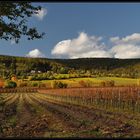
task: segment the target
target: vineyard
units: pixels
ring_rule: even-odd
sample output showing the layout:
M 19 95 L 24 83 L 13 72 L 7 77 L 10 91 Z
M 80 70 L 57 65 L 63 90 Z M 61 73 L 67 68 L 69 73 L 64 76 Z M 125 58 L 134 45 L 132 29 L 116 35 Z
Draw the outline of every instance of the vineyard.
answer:
M 38 92 L 32 92 L 32 90 L 21 92 L 5 93 L 0 93 L 0 137 L 45 137 L 49 138 L 64 137 L 81 137 L 79 138 L 88 137 L 92 138 L 103 137 L 140 137 L 140 87 L 105 87 L 103 88 L 84 88 L 62 89 L 39 89 Z
M 119 109 L 129 111 L 136 112 L 140 113 L 140 87 L 109 87 L 103 88 L 99 87 L 101 88 L 84 88 L 66 89 L 60 89 L 54 90 L 56 89 L 48 90 L 39 90 L 39 92 L 43 93 L 47 93 L 47 98 L 52 99 L 57 101 L 66 102 L 79 105 L 93 106 L 100 107 L 107 109 Z

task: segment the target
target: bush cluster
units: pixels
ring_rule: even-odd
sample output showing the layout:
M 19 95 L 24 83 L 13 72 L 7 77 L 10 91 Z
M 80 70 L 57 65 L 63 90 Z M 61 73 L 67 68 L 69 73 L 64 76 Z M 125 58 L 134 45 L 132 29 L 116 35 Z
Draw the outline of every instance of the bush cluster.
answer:
M 17 87 L 17 83 L 13 81 L 9 80 L 5 82 L 5 86 L 3 87 L 8 88 L 13 88 Z
M 4 81 L 0 79 L 0 88 L 3 88 L 4 86 Z
M 111 80 L 109 81 L 102 81 L 100 84 L 100 86 L 104 86 L 102 87 L 107 86 L 111 87 L 115 86 L 115 81 Z
M 80 86 L 85 87 L 91 87 L 92 86 L 92 82 L 88 80 L 89 81 L 80 80 L 82 81 L 79 81 Z
M 52 81 L 51 86 L 53 88 L 67 88 L 67 84 L 65 83 L 60 82 L 62 81 Z
M 38 87 L 39 85 L 39 83 L 37 82 L 32 82 L 31 85 L 33 87 Z
M 18 87 L 27 87 L 28 85 L 28 83 L 26 82 L 19 82 L 18 85 Z
M 47 87 L 45 83 L 39 83 L 39 87 L 42 88 L 46 88 Z

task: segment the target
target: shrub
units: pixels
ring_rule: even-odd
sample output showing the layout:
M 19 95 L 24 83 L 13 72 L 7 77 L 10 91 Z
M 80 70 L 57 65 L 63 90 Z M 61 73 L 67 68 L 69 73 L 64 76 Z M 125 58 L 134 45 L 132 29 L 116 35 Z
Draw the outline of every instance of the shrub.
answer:
M 57 82 L 57 88 L 63 88 L 63 83 L 61 82 Z
M 81 80 L 80 82 L 79 80 L 79 83 L 82 87 L 86 87 L 86 85 L 85 81 Z
M 89 81 L 85 81 L 81 80 L 80 82 L 79 80 L 79 84 L 83 87 L 91 87 L 92 86 L 92 82 L 88 80 Z
M 39 83 L 39 87 L 42 88 L 46 88 L 46 84 L 44 83 Z
M 18 87 L 27 87 L 28 86 L 27 82 L 19 82 L 18 85 Z
M 111 80 L 109 81 L 102 81 L 100 84 L 100 86 L 104 86 L 102 87 L 108 86 L 112 86 L 110 87 L 115 86 L 115 81 Z
M 51 87 L 54 88 L 67 88 L 67 84 L 65 83 L 60 82 L 62 81 L 54 81 L 51 83 Z
M 100 82 L 100 86 L 105 87 L 105 81 L 101 81 L 103 82 Z
M 66 83 L 58 82 L 58 88 L 67 88 L 67 84 Z
M 13 88 L 17 87 L 17 83 L 13 81 L 6 81 L 5 86 L 5 88 Z
M 16 76 L 12 76 L 11 78 L 11 82 L 12 81 L 16 82 L 17 81 L 17 77 Z
M 54 78 L 54 76 L 49 76 L 48 78 L 49 80 L 53 80 Z
M 38 87 L 39 85 L 39 83 L 37 82 L 32 82 L 31 85 L 33 87 Z
M 67 88 L 68 84 L 64 83 L 63 84 L 63 88 Z
M 0 78 L 0 88 L 3 88 L 4 86 L 4 80 L 1 80 Z
M 106 81 L 105 85 L 106 83 L 106 86 L 111 86 L 111 87 L 115 85 L 115 83 L 112 79 L 111 81 Z

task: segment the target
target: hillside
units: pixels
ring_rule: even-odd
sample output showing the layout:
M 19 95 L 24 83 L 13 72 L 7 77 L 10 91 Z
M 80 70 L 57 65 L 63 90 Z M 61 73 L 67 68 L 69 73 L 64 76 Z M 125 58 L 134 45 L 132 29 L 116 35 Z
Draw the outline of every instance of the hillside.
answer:
M 105 58 L 89 58 L 69 59 L 58 59 L 38 58 L 29 58 L 23 57 L 5 56 L 1 55 L 0 58 L 0 75 L 3 76 L 7 77 L 12 74 L 15 74 L 19 76 L 30 75 L 31 72 L 37 72 L 44 73 L 48 71 L 51 71 L 55 73 L 69 73 L 72 71 L 76 73 L 78 72 L 80 73 L 87 72 L 87 69 L 91 74 L 95 74 L 100 76 L 105 75 L 111 75 L 121 77 L 131 77 L 135 78 L 136 77 L 140 77 L 140 59 L 125 59 Z
M 79 68 L 82 69 L 102 69 L 111 70 L 117 68 L 122 68 L 122 67 L 124 68 L 129 66 L 133 66 L 137 64 L 140 64 L 140 59 L 124 59 L 108 58 L 80 58 L 78 59 L 54 59 L 54 61 L 60 63 L 69 67 L 79 69 Z

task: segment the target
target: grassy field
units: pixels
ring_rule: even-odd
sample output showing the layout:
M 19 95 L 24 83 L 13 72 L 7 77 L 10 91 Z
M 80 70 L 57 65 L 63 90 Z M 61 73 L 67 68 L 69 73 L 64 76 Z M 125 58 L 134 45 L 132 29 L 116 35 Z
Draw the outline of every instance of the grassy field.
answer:
M 114 77 L 100 77 L 96 79 L 101 80 L 114 80 L 115 82 L 116 87 L 117 86 L 121 86 L 132 85 L 137 85 L 138 80 L 140 80 L 140 79 L 124 78 Z
M 79 81 L 83 80 L 84 81 L 89 81 L 91 82 L 93 87 L 96 86 L 100 86 L 100 83 L 103 81 L 113 80 L 115 82 L 115 86 L 127 86 L 132 85 L 130 86 L 135 85 L 139 84 L 138 83 L 138 79 L 139 81 L 140 79 L 125 78 L 113 77 L 97 77 L 95 78 L 75 78 L 67 79 L 55 80 L 57 81 L 61 81 L 68 84 L 68 87 L 80 87 Z M 44 80 L 41 82 L 46 83 L 47 86 L 50 87 L 51 87 L 51 84 L 53 80 Z

